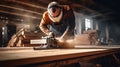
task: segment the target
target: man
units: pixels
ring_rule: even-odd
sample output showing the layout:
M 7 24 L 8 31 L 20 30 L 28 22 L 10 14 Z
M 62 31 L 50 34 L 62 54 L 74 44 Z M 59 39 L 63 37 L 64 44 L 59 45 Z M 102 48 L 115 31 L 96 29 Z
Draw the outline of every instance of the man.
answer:
M 66 35 L 69 36 L 74 36 L 74 32 L 75 22 L 75 17 L 73 13 L 73 11 L 70 7 L 69 5 L 60 5 L 56 2 L 51 2 L 48 6 L 48 8 L 46 12 L 44 12 L 43 16 L 40 23 L 40 27 L 41 31 L 48 35 L 51 33 L 54 33 L 55 36 L 60 36 L 64 33 L 67 28 L 68 26 L 69 28 L 68 32 L 70 32 Z
M 43 13 L 43 16 L 40 23 L 40 26 L 39 26 L 42 32 L 43 32 L 47 35 L 52 35 L 58 37 L 62 36 L 65 32 L 64 40 L 65 39 L 69 39 L 74 36 L 74 32 L 75 22 L 75 17 L 73 11 L 69 5 L 60 5 L 56 2 L 52 2 L 48 4 L 48 6 L 47 11 Z

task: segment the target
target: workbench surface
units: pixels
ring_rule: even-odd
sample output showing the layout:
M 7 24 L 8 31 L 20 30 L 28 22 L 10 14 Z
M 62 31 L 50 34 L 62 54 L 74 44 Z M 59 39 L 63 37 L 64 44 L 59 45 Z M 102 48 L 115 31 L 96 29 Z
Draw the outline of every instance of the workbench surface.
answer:
M 99 57 L 108 55 L 120 52 L 120 47 L 108 46 L 76 46 L 76 48 L 74 49 L 46 49 L 34 50 L 33 47 L 16 47 L 8 48 L 10 47 L 4 48 L 0 48 L 0 66 L 3 65 L 4 65 L 8 64 L 13 66 L 13 62 L 15 66 L 20 65 L 32 64 L 37 63 L 43 63 L 57 61 L 62 60 L 73 59 L 71 60 L 76 59 L 78 60 L 76 61 L 84 61 L 92 59 Z

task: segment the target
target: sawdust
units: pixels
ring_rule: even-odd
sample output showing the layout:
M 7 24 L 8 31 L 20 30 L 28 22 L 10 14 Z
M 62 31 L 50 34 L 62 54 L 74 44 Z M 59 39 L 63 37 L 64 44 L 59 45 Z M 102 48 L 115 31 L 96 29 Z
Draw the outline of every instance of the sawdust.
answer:
M 75 43 L 74 39 L 65 39 L 67 40 L 61 39 L 56 39 L 58 40 L 57 44 L 62 48 L 74 48 L 75 44 Z

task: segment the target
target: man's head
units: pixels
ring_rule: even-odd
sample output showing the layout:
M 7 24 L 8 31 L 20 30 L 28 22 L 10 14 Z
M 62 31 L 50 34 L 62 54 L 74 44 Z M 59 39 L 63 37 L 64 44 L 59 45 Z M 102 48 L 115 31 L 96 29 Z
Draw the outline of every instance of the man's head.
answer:
M 60 5 L 56 2 L 53 2 L 49 3 L 48 7 L 48 11 L 49 15 L 51 15 L 53 17 L 58 17 L 60 15 L 61 9 Z

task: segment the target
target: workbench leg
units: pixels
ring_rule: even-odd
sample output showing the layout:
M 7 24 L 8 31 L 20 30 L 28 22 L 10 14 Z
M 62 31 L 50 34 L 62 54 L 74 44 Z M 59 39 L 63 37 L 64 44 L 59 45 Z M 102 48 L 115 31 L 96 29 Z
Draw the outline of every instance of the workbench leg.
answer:
M 112 54 L 113 57 L 117 64 L 120 66 L 120 58 L 119 60 L 115 54 Z

